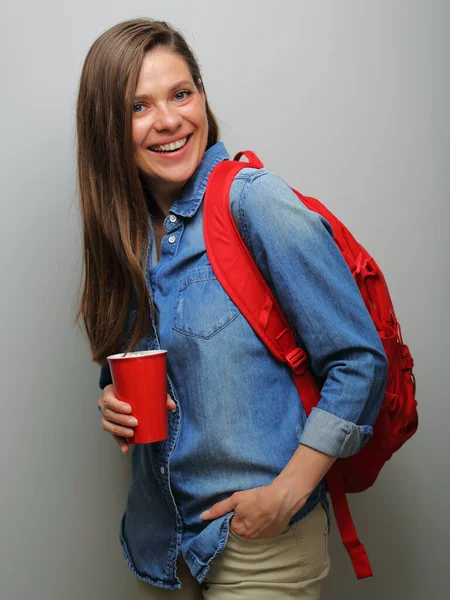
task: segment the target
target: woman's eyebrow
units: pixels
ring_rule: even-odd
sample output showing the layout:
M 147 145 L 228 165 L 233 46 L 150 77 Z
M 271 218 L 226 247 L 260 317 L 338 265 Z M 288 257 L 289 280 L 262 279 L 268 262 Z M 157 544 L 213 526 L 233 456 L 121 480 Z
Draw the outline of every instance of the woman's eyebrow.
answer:
M 173 92 L 176 89 L 183 86 L 189 85 L 193 85 L 193 84 L 192 80 L 181 80 L 172 85 L 169 89 L 169 93 Z M 144 100 L 152 97 L 152 95 L 150 94 L 142 94 L 135 96 L 134 101 L 136 102 Z

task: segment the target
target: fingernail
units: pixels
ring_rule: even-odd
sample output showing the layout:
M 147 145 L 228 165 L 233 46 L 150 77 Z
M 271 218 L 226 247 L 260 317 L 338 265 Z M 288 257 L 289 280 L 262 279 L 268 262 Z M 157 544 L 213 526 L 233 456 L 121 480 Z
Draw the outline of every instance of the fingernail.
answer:
M 209 515 L 209 510 L 207 510 L 205 511 L 200 514 L 200 518 L 202 518 L 203 519 L 208 517 Z
M 128 423 L 129 425 L 133 425 L 137 426 L 138 422 L 136 418 L 132 417 L 128 419 Z

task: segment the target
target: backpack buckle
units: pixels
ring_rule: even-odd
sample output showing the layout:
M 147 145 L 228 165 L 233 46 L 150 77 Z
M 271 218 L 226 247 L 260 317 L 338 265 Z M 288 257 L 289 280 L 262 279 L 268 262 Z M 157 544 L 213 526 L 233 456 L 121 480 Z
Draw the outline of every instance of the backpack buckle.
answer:
M 286 361 L 289 365 L 294 373 L 294 374 L 299 375 L 303 375 L 307 369 L 307 355 L 303 350 L 299 348 L 295 348 L 285 356 Z

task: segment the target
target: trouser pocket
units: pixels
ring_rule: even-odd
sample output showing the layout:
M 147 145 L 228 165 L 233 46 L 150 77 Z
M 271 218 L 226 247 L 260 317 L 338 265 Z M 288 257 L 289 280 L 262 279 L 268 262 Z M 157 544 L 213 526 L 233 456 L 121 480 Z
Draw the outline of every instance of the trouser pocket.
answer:
M 206 580 L 207 585 L 203 593 L 205 600 L 226 600 L 238 597 L 243 600 L 266 600 L 296 598 L 300 599 L 317 600 L 320 596 L 320 586 L 329 571 L 328 544 L 328 520 L 324 507 L 320 504 L 305 517 L 296 523 L 287 531 L 275 538 L 255 539 L 244 538 L 231 531 L 226 545 L 221 554 L 212 561 Z

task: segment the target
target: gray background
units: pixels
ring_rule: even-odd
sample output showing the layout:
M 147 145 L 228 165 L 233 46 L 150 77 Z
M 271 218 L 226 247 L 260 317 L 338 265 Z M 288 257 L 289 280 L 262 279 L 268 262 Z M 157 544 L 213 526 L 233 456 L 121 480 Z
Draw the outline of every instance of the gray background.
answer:
M 12 1 L 2 6 L 0 59 L 2 67 L 1 220 L 1 441 L 0 596 L 6 600 L 135 599 L 134 581 L 121 556 L 117 533 L 129 482 L 129 457 L 123 457 L 112 439 L 102 432 L 96 404 L 98 368 L 91 363 L 87 344 L 72 325 L 80 267 L 80 230 L 75 196 L 74 115 L 77 84 L 83 60 L 94 39 L 108 27 L 129 17 L 146 16 L 165 19 L 182 29 L 200 57 L 206 88 L 230 154 L 247 147 L 256 150 L 266 165 L 303 192 L 318 197 L 334 210 L 373 254 L 385 272 L 405 337 L 415 359 L 420 413 L 420 431 L 387 465 L 374 488 L 351 499 L 355 522 L 370 555 L 376 578 L 357 582 L 334 529 L 331 542 L 333 569 L 324 587 L 324 599 L 448 599 L 449 573 L 449 403 L 447 386 L 449 366 L 448 270 L 449 186 L 449 3 L 445 1 L 261 1 L 191 1 L 154 2 L 30 0 L 13 7 Z

